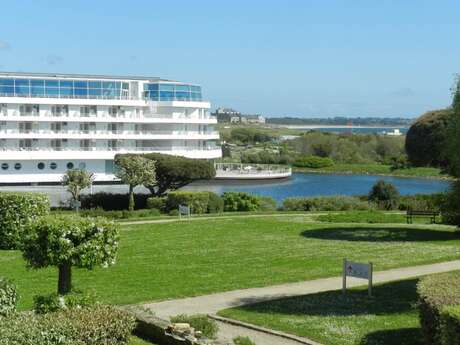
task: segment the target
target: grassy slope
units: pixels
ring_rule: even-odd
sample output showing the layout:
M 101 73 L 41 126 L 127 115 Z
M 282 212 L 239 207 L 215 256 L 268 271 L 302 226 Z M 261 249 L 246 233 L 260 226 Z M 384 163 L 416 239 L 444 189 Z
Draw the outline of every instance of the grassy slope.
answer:
M 132 336 L 130 340 L 129 345 L 156 345 L 152 343 L 142 339 L 135 336 Z
M 435 168 L 423 167 L 412 168 L 392 170 L 390 165 L 376 164 L 334 164 L 333 166 L 319 169 L 301 168 L 294 168 L 294 171 L 299 172 L 341 173 L 358 174 L 374 174 L 398 176 L 411 177 L 422 177 L 443 178 L 447 178 L 447 175 L 442 175 L 440 169 Z
M 103 302 L 125 304 L 204 294 L 220 291 L 313 279 L 340 274 L 342 257 L 347 257 L 354 260 L 374 261 L 376 270 L 450 260 L 460 258 L 460 237 L 448 229 L 434 226 L 432 230 L 414 226 L 398 225 L 360 225 L 312 224 L 309 216 L 294 216 L 288 217 L 209 219 L 197 220 L 186 223 L 151 224 L 123 227 L 121 235 L 121 247 L 117 264 L 107 269 L 98 268 L 92 271 L 74 269 L 74 287 L 84 290 L 96 290 L 98 298 Z M 15 280 L 22 297 L 19 304 L 22 309 L 31 307 L 33 295 L 53 292 L 56 287 L 57 271 L 53 268 L 38 270 L 27 270 L 19 252 L 13 251 L 0 251 L 0 275 Z
M 305 337 L 330 345 L 360 345 L 381 344 L 424 345 L 423 338 L 420 329 L 418 315 L 415 305 L 417 300 L 416 291 L 417 279 L 404 281 L 387 283 L 373 287 L 374 298 L 367 298 L 367 289 L 359 288 L 350 290 L 345 297 L 338 291 L 332 291 L 260 303 L 221 311 L 220 315 Z

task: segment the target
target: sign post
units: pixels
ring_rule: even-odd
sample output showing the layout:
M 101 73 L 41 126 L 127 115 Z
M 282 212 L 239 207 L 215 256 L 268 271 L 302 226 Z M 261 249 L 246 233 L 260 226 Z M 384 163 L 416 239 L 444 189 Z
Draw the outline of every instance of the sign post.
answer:
M 179 205 L 178 209 L 179 213 L 179 217 L 181 220 L 182 215 L 188 216 L 190 219 L 191 213 L 190 206 L 180 205 Z
M 373 265 L 371 262 L 367 264 L 363 263 L 358 263 L 350 261 L 345 258 L 343 261 L 343 280 L 342 293 L 345 294 L 346 292 L 347 276 L 352 277 L 363 279 L 368 279 L 368 291 L 369 297 L 372 297 L 373 272 Z

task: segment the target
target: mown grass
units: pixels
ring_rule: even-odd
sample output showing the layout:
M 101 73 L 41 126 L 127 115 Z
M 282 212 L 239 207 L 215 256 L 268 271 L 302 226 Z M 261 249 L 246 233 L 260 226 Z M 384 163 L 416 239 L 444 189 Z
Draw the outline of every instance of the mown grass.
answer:
M 314 216 L 314 219 L 322 222 L 339 223 L 407 223 L 406 215 L 401 213 L 391 213 L 373 210 L 368 211 L 350 211 L 338 213 L 331 213 Z M 430 218 L 414 217 L 413 221 L 417 223 L 430 223 Z
M 119 254 L 116 265 L 105 269 L 97 268 L 92 271 L 73 269 L 73 285 L 80 290 L 94 291 L 101 302 L 115 304 L 128 304 L 212 293 L 222 291 L 300 281 L 340 275 L 342 258 L 375 263 L 376 270 L 460 259 L 460 238 L 453 228 L 437 226 L 426 226 L 398 224 L 390 225 L 312 223 L 309 215 L 292 215 L 288 217 L 265 216 L 260 218 L 238 217 L 215 219 L 201 219 L 161 224 L 126 225 L 122 227 Z M 17 285 L 21 296 L 20 309 L 31 308 L 33 295 L 47 294 L 56 290 L 58 271 L 54 268 L 28 271 L 19 251 L 0 251 L 0 275 L 12 279 Z
M 392 170 L 390 165 L 374 163 L 372 164 L 335 164 L 330 167 L 316 169 L 308 168 L 294 168 L 294 171 L 299 172 L 313 172 L 336 173 L 363 174 L 376 174 L 393 176 L 416 177 L 446 178 L 447 178 L 447 175 L 442 174 L 440 169 L 425 167 L 417 167 Z
M 130 339 L 129 345 L 155 345 L 154 343 L 150 342 L 147 341 L 141 338 L 134 336 L 133 335 Z
M 411 345 L 424 345 L 419 323 L 418 314 L 415 306 L 417 299 L 416 289 L 417 279 L 382 284 L 374 287 L 372 299 L 368 297 L 366 288 L 356 288 L 349 290 L 344 297 L 340 291 L 331 291 L 265 302 L 228 309 L 219 312 L 220 315 L 301 336 L 329 345 L 365 345 L 388 344 Z

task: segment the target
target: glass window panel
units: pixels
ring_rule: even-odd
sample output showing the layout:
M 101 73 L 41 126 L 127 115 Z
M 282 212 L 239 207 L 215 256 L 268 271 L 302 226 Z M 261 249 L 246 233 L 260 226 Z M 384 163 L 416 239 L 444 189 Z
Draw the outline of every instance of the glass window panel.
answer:
M 55 88 L 49 87 L 45 89 L 45 92 L 47 96 L 58 96 L 59 94 L 59 88 Z
M 40 80 L 32 79 L 31 81 L 31 85 L 33 86 L 44 87 L 44 80 Z
M 121 89 L 121 82 L 114 82 L 116 90 L 117 89 Z
M 115 82 L 103 82 L 103 88 L 106 89 L 110 89 L 115 88 Z
M 189 92 L 190 90 L 190 86 L 186 85 L 176 85 L 176 89 L 175 87 L 176 92 L 179 91 L 185 92 Z
M 166 91 L 160 91 L 160 100 L 164 100 L 168 101 L 169 100 L 173 100 L 174 98 L 174 92 Z
M 192 93 L 191 95 L 191 99 L 197 101 L 201 100 L 201 98 L 202 98 L 200 93 Z
M 15 89 L 15 93 L 19 95 L 29 95 L 30 88 L 27 86 L 16 85 Z
M 87 81 L 75 80 L 74 83 L 74 87 L 77 88 L 83 89 L 88 87 L 88 83 Z
M 186 99 L 190 97 L 190 94 L 187 92 L 176 92 L 175 95 L 177 99 Z
M 129 89 L 129 83 L 124 83 L 126 82 L 122 83 L 122 89 L 127 90 Z
M 5 79 L 1 78 L 0 81 L 0 85 L 10 86 L 14 86 L 14 79 Z
M 15 81 L 15 85 L 18 86 L 29 86 L 29 80 L 27 79 L 16 79 Z
M 0 94 L 14 94 L 14 87 L 12 86 L 4 86 L 0 85 Z
M 191 91 L 194 92 L 201 92 L 201 88 L 200 86 L 196 86 L 192 85 L 191 87 Z
M 92 96 L 101 96 L 102 94 L 102 90 L 100 89 L 88 89 L 89 95 Z
M 45 80 L 45 86 L 47 87 L 58 88 L 59 86 L 59 81 L 57 80 Z
M 102 82 L 100 81 L 89 81 L 89 88 L 91 88 L 100 89 L 102 86 Z
M 152 90 L 153 91 L 159 90 L 159 84 L 148 84 L 146 85 L 148 90 Z
M 61 87 L 60 90 L 60 95 L 63 96 L 72 96 L 73 94 L 73 89 L 71 88 L 67 88 Z
M 84 88 L 74 88 L 74 94 L 77 96 L 87 96 L 88 92 L 88 89 Z
M 31 95 L 36 96 L 43 96 L 44 94 L 44 89 L 45 91 L 44 87 L 36 86 L 32 86 L 31 89 Z
M 60 80 L 60 86 L 62 87 L 69 88 L 73 88 L 73 81 L 69 80 Z
M 163 91 L 174 91 L 174 85 L 172 84 L 159 84 L 160 86 L 160 90 Z

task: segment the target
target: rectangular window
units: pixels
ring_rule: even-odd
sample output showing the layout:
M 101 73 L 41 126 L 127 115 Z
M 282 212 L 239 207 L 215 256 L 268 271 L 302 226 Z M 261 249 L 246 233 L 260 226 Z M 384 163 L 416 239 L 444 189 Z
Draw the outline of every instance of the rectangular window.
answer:
M 89 81 L 88 83 L 88 87 L 91 88 L 98 89 L 102 88 L 102 82 L 100 81 Z
M 59 95 L 59 88 L 46 87 L 45 90 L 45 92 L 46 96 L 51 97 L 58 97 Z
M 59 88 L 59 81 L 57 80 L 45 80 L 45 87 L 55 88 Z
M 7 111 L 8 109 L 7 104 L 0 104 L 0 116 L 7 116 Z
M 176 91 L 177 93 L 177 91 L 188 92 L 190 91 L 190 86 L 186 85 L 176 85 L 175 89 Z
M 60 80 L 59 83 L 60 83 L 60 87 L 63 88 L 73 88 L 73 81 L 67 80 Z
M 68 105 L 53 105 L 51 109 L 52 115 L 53 116 L 68 116 Z
M 8 79 L 0 78 L 0 85 L 9 86 L 14 86 L 14 79 Z
M 19 109 L 20 111 L 20 116 L 38 116 L 39 114 L 39 105 L 36 105 L 26 104 L 24 105 L 20 105 Z
M 87 89 L 88 87 L 88 82 L 86 81 L 79 81 L 75 80 L 74 83 L 74 87 L 77 88 Z
M 160 84 L 160 91 L 174 91 L 174 85 L 172 84 Z

